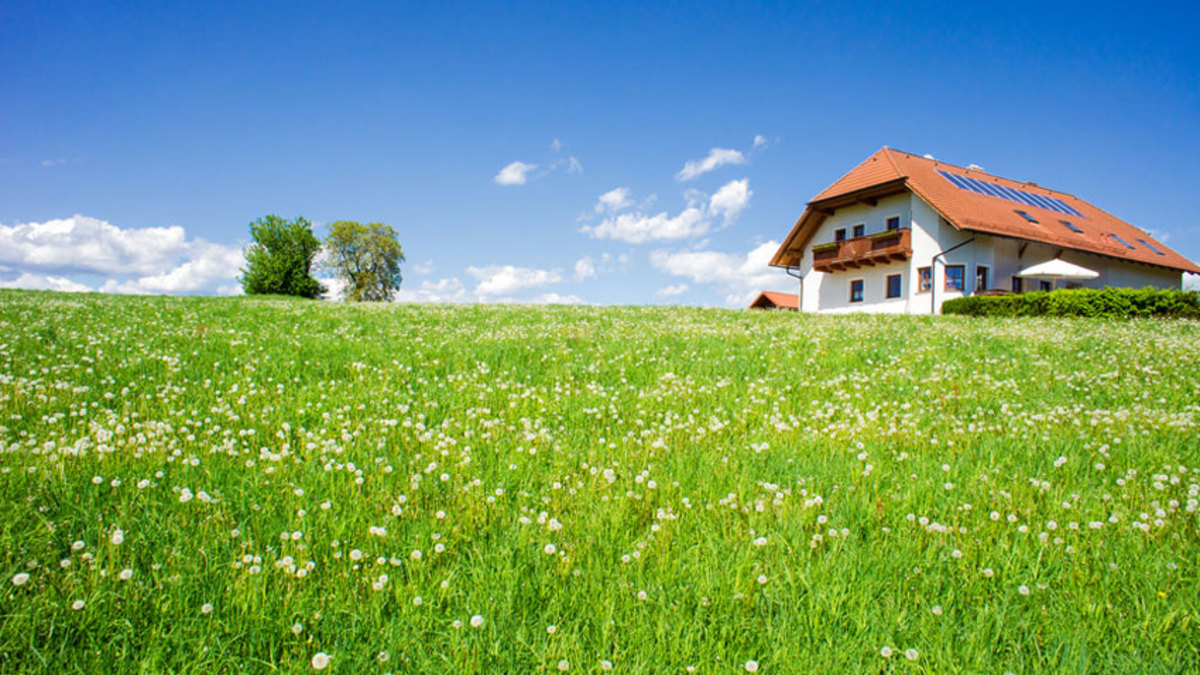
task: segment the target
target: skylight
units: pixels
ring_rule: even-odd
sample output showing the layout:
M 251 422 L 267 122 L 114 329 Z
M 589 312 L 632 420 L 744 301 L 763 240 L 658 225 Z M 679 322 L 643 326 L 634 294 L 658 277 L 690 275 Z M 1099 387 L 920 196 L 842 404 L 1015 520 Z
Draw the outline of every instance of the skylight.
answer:
M 965 176 L 954 174 L 939 170 L 938 173 L 958 188 L 988 196 L 996 197 L 1010 201 L 1079 217 L 1085 217 L 1083 214 L 1061 200 L 1036 194 Z
M 1157 254 L 1161 256 L 1165 256 L 1165 253 L 1144 239 L 1138 239 L 1139 242 L 1152 251 Z
M 1116 234 L 1114 233 L 1109 233 L 1109 236 L 1127 248 L 1131 250 L 1135 250 L 1135 247 L 1127 242 Z
M 1016 210 L 1015 212 L 1021 216 L 1027 221 L 1033 224 L 1037 224 L 1040 222 L 1028 213 L 1022 210 Z
M 1084 232 L 1075 225 L 1069 221 L 1065 220 L 1058 221 L 1073 232 L 1081 234 Z

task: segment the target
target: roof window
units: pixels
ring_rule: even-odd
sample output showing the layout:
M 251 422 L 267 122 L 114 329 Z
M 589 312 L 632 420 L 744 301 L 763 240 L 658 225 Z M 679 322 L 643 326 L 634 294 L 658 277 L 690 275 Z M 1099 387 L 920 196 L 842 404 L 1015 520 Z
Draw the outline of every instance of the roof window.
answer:
M 1035 218 L 1025 211 L 1021 210 L 1015 210 L 1015 212 L 1021 216 L 1030 223 L 1035 224 L 1040 223 Z
M 1144 246 L 1152 251 L 1158 255 L 1165 256 L 1165 253 L 1144 239 L 1138 239 L 1137 241 L 1144 245 Z
M 1135 247 L 1127 242 L 1115 233 L 1109 233 L 1109 236 L 1127 248 L 1131 250 L 1135 250 Z
M 1078 234 L 1082 234 L 1084 232 L 1071 222 L 1067 220 L 1058 221 L 1071 231 Z

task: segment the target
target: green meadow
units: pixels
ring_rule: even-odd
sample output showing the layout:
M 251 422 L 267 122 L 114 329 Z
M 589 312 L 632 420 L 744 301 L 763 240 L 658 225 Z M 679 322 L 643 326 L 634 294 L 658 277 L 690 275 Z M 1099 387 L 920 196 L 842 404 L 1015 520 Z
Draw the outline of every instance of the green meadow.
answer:
M 129 297 L 3 291 L 0 305 L 0 672 L 663 673 L 856 673 L 1197 672 L 1200 668 L 1200 322 L 824 316 L 683 308 L 358 305 L 270 299 Z

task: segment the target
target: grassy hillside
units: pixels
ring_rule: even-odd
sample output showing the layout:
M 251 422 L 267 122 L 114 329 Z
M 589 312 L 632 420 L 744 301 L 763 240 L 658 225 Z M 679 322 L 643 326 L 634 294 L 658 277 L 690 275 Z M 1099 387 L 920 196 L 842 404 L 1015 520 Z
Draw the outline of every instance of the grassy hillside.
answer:
M 0 671 L 84 672 L 335 672 L 811 672 L 1175 672 L 1200 670 L 1200 323 L 823 316 L 697 309 L 357 306 L 276 300 L 119 297 L 0 291 Z

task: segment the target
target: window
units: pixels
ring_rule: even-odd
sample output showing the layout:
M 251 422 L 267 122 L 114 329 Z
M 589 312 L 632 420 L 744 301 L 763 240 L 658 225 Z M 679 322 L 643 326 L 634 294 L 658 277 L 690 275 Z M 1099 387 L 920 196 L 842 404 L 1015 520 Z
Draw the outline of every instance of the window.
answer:
M 1052 282 L 1043 280 L 1039 282 L 1039 290 L 1044 291 L 1052 291 Z
M 900 229 L 900 218 L 897 216 L 893 217 L 889 217 L 886 222 L 886 229 L 889 231 L 896 230 Z
M 1130 244 L 1116 234 L 1112 233 L 1109 233 L 1109 236 L 1127 248 L 1133 250 L 1135 247 Z
M 932 287 L 932 271 L 930 267 L 920 267 L 918 271 L 919 280 L 918 291 L 922 293 L 931 291 Z
M 898 274 L 896 275 L 888 275 L 886 282 L 886 298 L 897 298 L 901 297 L 902 287 L 902 276 Z
M 986 290 L 989 288 L 989 268 L 985 266 L 976 265 L 975 292 Z
M 1027 222 L 1034 224 L 1038 224 L 1038 222 L 1035 218 L 1025 211 L 1021 210 L 1014 211 L 1019 215 L 1023 217 Z
M 865 235 L 865 224 L 858 224 L 853 227 L 853 237 L 857 238 Z
M 1068 220 L 1060 220 L 1059 222 L 1073 232 L 1078 234 L 1082 234 L 1083 232 L 1082 230 Z
M 863 302 L 863 297 L 864 281 L 860 279 L 851 281 L 850 288 L 850 303 Z
M 835 241 L 840 242 L 846 239 L 846 228 L 842 228 L 835 231 Z
M 948 265 L 945 269 L 945 274 L 944 291 L 955 291 L 962 292 L 964 288 L 965 266 L 961 265 Z
M 1022 279 L 1019 277 L 1013 275 L 1011 285 L 1011 289 L 1013 293 L 1023 293 L 1022 284 Z
M 1158 255 L 1162 256 L 1165 255 L 1164 253 L 1149 242 L 1143 239 L 1136 240 Z

